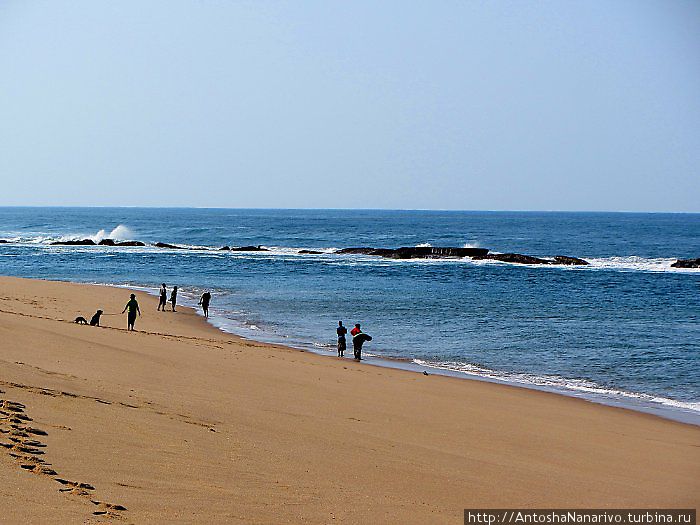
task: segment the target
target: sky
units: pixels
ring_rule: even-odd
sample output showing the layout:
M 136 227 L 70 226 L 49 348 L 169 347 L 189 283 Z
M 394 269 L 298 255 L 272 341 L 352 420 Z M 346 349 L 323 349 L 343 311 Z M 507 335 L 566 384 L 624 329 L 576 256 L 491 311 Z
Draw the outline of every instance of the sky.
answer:
M 0 205 L 229 207 L 234 208 L 337 208 L 700 212 L 700 2 L 679 0 L 493 1 L 222 1 L 64 1 L 0 0 Z

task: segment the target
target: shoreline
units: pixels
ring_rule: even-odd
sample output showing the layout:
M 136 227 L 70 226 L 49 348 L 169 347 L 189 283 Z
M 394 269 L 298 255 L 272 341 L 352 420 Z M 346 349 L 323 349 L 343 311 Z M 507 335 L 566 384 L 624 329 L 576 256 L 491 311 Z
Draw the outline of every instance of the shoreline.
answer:
M 695 426 L 700 426 L 700 412 L 684 407 L 675 406 L 654 400 L 654 395 L 616 390 L 623 394 L 579 391 L 564 385 L 540 384 L 532 382 L 520 382 L 506 378 L 493 377 L 417 363 L 418 358 L 396 358 L 377 355 L 370 352 L 364 352 L 363 363 L 368 365 L 408 371 L 420 374 L 426 372 L 430 374 L 464 380 L 478 381 L 549 393 L 586 401 L 604 406 L 619 408 L 652 415 L 665 419 Z M 231 319 L 215 314 L 217 308 L 211 308 L 210 319 L 205 321 L 215 329 L 225 334 L 260 343 L 283 347 L 294 350 L 308 352 L 321 356 L 337 359 L 335 349 L 325 350 L 310 342 L 295 344 L 276 341 L 274 337 L 264 338 L 257 338 L 230 330 L 216 324 L 216 319 L 221 319 L 223 324 Z M 83 284 L 139 290 L 157 298 L 158 293 L 157 288 L 92 282 Z M 195 302 L 185 305 L 204 319 Z M 671 402 L 678 401 L 668 398 L 660 398 Z M 538 379 L 545 376 L 532 376 Z M 646 395 L 651 399 L 644 399 Z
M 134 332 L 125 331 L 126 317 L 107 316 L 102 329 L 75 325 L 71 318 L 99 307 L 107 313 L 120 312 L 128 296 L 126 288 L 0 277 L 0 400 L 17 404 L 31 421 L 20 425 L 42 430 L 40 455 L 56 474 L 26 471 L 21 465 L 28 456 L 0 448 L 0 470 L 9 482 L 0 487 L 0 502 L 9 523 L 90 521 L 267 523 L 271 522 L 460 523 L 464 508 L 511 507 L 549 508 L 697 507 L 700 466 L 700 428 L 642 413 L 535 390 L 360 364 L 350 360 L 325 359 L 313 353 L 247 340 L 222 332 L 185 306 L 173 314 L 156 312 L 157 298 L 135 290 L 143 311 Z M 61 480 L 93 487 L 65 486 Z M 8 426 L 3 415 L 0 430 Z

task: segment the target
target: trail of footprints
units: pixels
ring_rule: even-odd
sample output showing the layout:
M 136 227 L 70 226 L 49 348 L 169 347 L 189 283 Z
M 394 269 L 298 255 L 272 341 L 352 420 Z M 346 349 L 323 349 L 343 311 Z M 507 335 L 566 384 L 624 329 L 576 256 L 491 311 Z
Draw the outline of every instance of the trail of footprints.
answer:
M 95 487 L 87 483 L 71 481 L 58 477 L 58 474 L 44 458 L 46 445 L 37 438 L 48 435 L 46 431 L 31 426 L 32 418 L 25 414 L 25 405 L 20 403 L 0 398 L 0 441 L 0 446 L 5 448 L 10 456 L 14 458 L 22 469 L 40 475 L 50 476 L 62 486 L 58 491 L 87 498 L 98 508 L 93 513 L 94 515 L 121 518 L 119 512 L 127 510 L 125 506 L 98 501 L 92 498 Z M 0 389 L 0 394 L 5 393 Z

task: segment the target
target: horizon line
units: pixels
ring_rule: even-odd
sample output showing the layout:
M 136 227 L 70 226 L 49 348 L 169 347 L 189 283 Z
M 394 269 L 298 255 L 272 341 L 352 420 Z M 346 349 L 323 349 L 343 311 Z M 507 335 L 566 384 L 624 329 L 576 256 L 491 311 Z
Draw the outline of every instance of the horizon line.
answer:
M 700 211 L 669 211 L 659 210 L 651 211 L 629 210 L 577 210 L 555 209 L 456 209 L 448 208 L 444 209 L 436 208 L 322 208 L 310 207 L 288 208 L 266 207 L 229 207 L 207 206 L 160 206 L 138 205 L 0 205 L 0 209 L 5 208 L 44 208 L 67 209 L 71 208 L 90 209 L 158 209 L 225 210 L 263 210 L 272 211 L 276 210 L 283 211 L 350 211 L 403 212 L 432 212 L 475 213 L 587 213 L 591 214 L 600 213 L 641 214 L 681 214 L 698 215 Z

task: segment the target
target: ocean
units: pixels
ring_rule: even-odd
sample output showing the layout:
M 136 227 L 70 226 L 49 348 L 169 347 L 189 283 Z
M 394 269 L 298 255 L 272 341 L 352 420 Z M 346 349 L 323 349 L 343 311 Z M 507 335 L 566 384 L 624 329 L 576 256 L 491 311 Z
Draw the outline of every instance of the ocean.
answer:
M 0 275 L 139 287 L 155 294 L 161 282 L 180 287 L 180 303 L 193 305 L 204 290 L 212 291 L 211 322 L 224 330 L 257 340 L 284 344 L 334 356 L 337 320 L 351 327 L 356 321 L 375 339 L 366 345 L 367 362 L 554 391 L 602 403 L 633 408 L 700 425 L 700 269 L 672 269 L 675 259 L 700 257 L 700 214 L 501 212 L 87 208 L 0 208 L 0 238 L 10 242 L 0 245 Z M 484 247 L 494 252 L 513 252 L 542 257 L 566 255 L 587 259 L 589 266 L 542 266 L 462 259 L 395 260 L 366 255 L 333 254 L 337 248 L 427 246 Z M 145 247 L 55 246 L 50 242 L 84 238 L 159 241 L 203 250 Z M 263 246 L 269 251 L 251 252 L 219 251 L 222 246 Z M 321 254 L 299 254 L 299 250 L 314 250 Z

